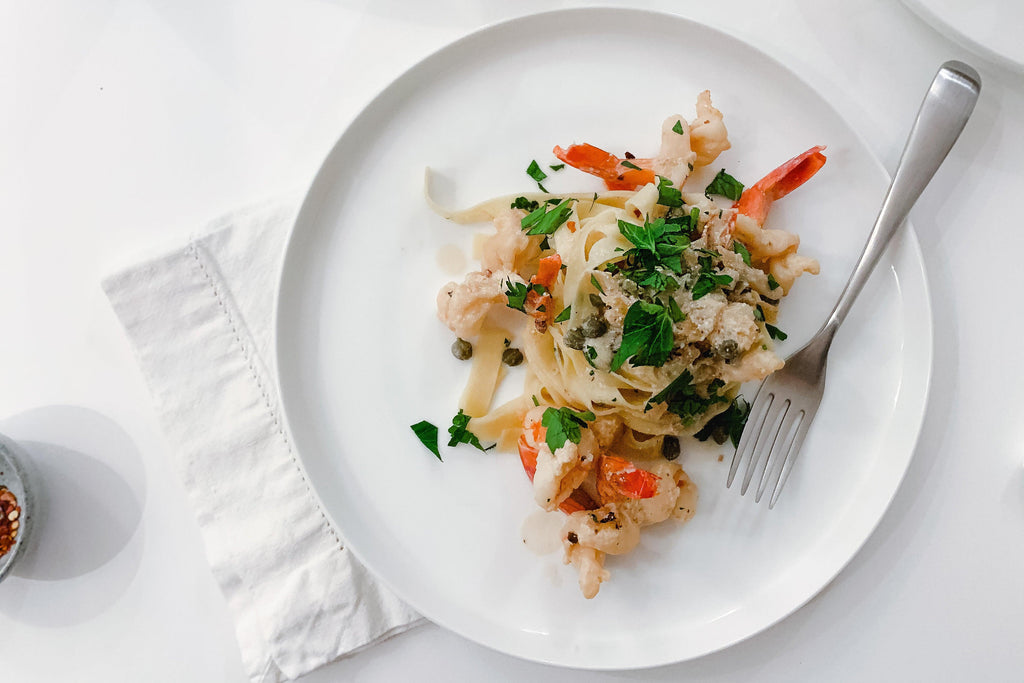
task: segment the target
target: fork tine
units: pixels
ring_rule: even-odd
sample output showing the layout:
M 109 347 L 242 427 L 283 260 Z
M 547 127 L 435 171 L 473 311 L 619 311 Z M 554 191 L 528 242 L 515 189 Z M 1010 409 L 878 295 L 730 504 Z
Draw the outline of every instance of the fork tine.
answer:
M 778 436 L 779 429 L 784 420 L 790 404 L 789 399 L 780 400 L 776 394 L 765 421 L 764 427 L 759 434 L 741 486 L 741 496 L 745 494 L 763 456 L 766 468 L 769 461 L 768 456 Z
M 805 414 L 803 410 L 793 410 L 791 405 L 791 409 L 787 414 L 783 422 L 780 426 L 778 436 L 768 455 L 768 460 L 759 483 L 755 497 L 755 502 L 760 502 L 769 481 L 773 481 L 773 485 L 779 481 L 780 475 L 786 460 L 791 452 L 792 445 L 796 437 Z
M 765 417 L 773 401 L 775 395 L 770 392 L 766 393 L 762 401 L 760 390 L 755 397 L 745 426 L 733 457 L 727 480 L 727 488 L 731 487 L 742 460 L 753 447 L 760 432 Z
M 769 503 L 769 509 L 773 508 L 783 488 L 796 461 L 807 433 L 811 424 L 814 410 L 810 415 L 804 414 L 802 422 L 801 422 L 785 460 L 778 480 L 774 487 Z

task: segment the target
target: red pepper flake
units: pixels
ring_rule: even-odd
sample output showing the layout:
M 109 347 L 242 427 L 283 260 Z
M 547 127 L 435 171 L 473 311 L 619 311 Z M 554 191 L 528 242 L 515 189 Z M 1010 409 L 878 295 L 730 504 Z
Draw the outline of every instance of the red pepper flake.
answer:
M 0 487 L 0 558 L 12 549 L 16 541 L 19 528 L 21 511 L 16 497 L 7 487 Z

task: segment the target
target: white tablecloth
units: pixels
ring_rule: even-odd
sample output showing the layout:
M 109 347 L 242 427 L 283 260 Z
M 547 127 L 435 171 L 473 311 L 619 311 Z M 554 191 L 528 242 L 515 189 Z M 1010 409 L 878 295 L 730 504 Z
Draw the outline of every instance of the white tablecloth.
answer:
M 229 611 L 204 556 L 198 528 L 127 341 L 99 285 L 103 276 L 149 249 L 182 243 L 191 229 L 218 214 L 308 183 L 329 146 L 370 97 L 415 60 L 472 29 L 517 14 L 586 2 L 278 0 L 158 0 L 132 3 L 55 1 L 0 6 L 0 309 L 0 431 L 30 446 L 47 483 L 47 516 L 38 526 L 40 546 L 16 574 L 0 584 L 0 678 L 15 681 L 246 681 Z M 474 680 L 1017 680 L 1024 669 L 1024 468 L 1015 410 L 1024 404 L 1011 351 L 1024 326 L 1011 298 L 1018 287 L 1016 259 L 1024 246 L 1013 201 L 1024 184 L 1024 75 L 986 64 L 936 32 L 901 4 L 889 0 L 711 4 L 650 0 L 632 5 L 679 12 L 731 32 L 785 62 L 851 120 L 890 170 L 895 164 L 926 84 L 942 61 L 955 57 L 976 65 L 984 80 L 984 95 L 960 143 L 911 215 L 921 238 L 934 305 L 936 356 L 924 432 L 902 488 L 873 537 L 832 585 L 797 613 L 744 643 L 695 661 L 651 671 L 595 674 L 546 667 L 497 654 L 432 625 L 414 630 L 305 677 L 309 681 Z

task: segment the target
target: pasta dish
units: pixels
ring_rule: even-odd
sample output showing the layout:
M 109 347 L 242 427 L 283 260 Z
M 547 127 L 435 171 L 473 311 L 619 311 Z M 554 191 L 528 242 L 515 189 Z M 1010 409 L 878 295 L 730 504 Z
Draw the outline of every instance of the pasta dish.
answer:
M 494 200 L 457 213 L 434 208 L 451 220 L 468 223 L 491 220 L 494 230 L 477 239 L 478 268 L 459 282 L 446 283 L 437 296 L 437 315 L 456 337 L 452 353 L 471 362 L 470 379 L 451 429 L 452 444 L 494 442 L 500 450 L 518 452 L 539 507 L 566 513 L 560 536 L 566 562 L 577 568 L 582 595 L 592 599 L 609 576 L 605 557 L 627 553 L 638 545 L 642 527 L 674 519 L 685 523 L 696 511 L 697 489 L 678 461 L 692 438 L 738 439 L 747 405 L 738 394 L 741 383 L 763 379 L 783 365 L 772 344 L 786 335 L 775 326 L 779 303 L 803 273 L 818 273 L 818 262 L 798 252 L 799 238 L 789 231 L 764 226 L 770 205 L 812 177 L 826 161 L 820 146 L 802 153 L 746 188 L 724 170 L 699 188 L 687 179 L 731 148 L 723 118 L 706 90 L 697 97 L 695 119 L 672 115 L 663 122 L 658 153 L 651 158 L 618 157 L 588 143 L 554 148 L 553 173 L 569 166 L 602 178 L 608 190 L 600 193 L 548 194 L 541 183 L 548 176 L 535 161 L 528 171 L 542 191 Z M 507 367 L 521 364 L 526 368 L 523 394 L 501 405 L 491 406 Z M 423 423 L 412 428 L 425 440 Z

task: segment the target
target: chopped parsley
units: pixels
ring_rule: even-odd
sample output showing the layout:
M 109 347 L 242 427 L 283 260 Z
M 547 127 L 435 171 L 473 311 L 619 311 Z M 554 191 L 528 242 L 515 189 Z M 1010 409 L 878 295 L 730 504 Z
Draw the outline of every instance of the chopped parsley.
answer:
M 679 207 L 683 205 L 682 195 L 680 190 L 672 186 L 672 182 L 667 178 L 661 176 L 657 176 L 658 180 L 658 188 L 659 196 L 657 203 L 664 206 L 673 207 Z
M 638 300 L 631 305 L 624 318 L 622 343 L 614 355 L 609 370 L 615 372 L 628 360 L 635 366 L 652 366 L 659 367 L 667 361 L 672 352 L 674 343 L 673 330 L 673 319 L 668 309 L 660 304 Z
M 750 410 L 750 404 L 741 396 L 737 396 L 726 410 L 711 418 L 705 426 L 693 436 L 703 442 L 712 437 L 716 443 L 723 444 L 727 439 L 731 441 L 734 447 L 738 447 Z
M 603 295 L 604 291 L 600 284 L 596 278 L 596 276 L 592 274 L 590 280 L 592 285 L 596 288 L 599 293 Z
M 565 199 L 560 201 L 550 211 L 544 206 L 540 206 L 523 218 L 521 222 L 522 229 L 526 230 L 528 235 L 549 235 L 553 233 L 567 221 L 572 211 L 572 199 Z
M 527 174 L 534 180 L 539 183 L 548 177 L 546 173 L 543 172 L 536 160 L 533 159 L 526 170 Z
M 742 243 L 737 240 L 733 241 L 733 251 L 740 255 L 746 265 L 749 266 L 751 265 L 751 256 L 749 251 Z
M 554 318 L 554 322 L 563 322 L 569 320 L 571 313 L 571 305 L 567 306 Z
M 768 332 L 770 337 L 775 340 L 783 341 L 787 339 L 788 335 L 784 332 L 775 326 L 767 323 L 765 323 L 765 327 Z
M 695 418 L 703 414 L 714 404 L 729 401 L 727 397 L 718 395 L 717 391 L 725 385 L 721 379 L 716 379 L 709 383 L 706 392 L 707 396 L 702 396 L 693 382 L 693 377 L 688 369 L 683 372 L 660 392 L 651 398 L 647 405 L 646 410 L 650 409 L 654 403 L 665 403 L 668 411 L 680 417 L 684 425 L 692 424 Z
M 734 280 L 728 275 L 716 273 L 712 258 L 721 256 L 715 250 L 697 249 L 703 255 L 697 258 L 700 268 L 700 272 L 691 290 L 692 300 L 697 300 L 721 287 L 728 285 Z
M 452 425 L 448 430 L 451 437 L 448 443 L 449 447 L 464 443 L 469 444 L 482 451 L 486 451 L 494 448 L 496 444 L 490 446 L 485 448 L 481 444 L 478 437 L 468 430 L 467 427 L 471 418 L 460 409 L 454 418 L 453 416 Z
M 541 423 L 546 429 L 545 441 L 552 453 L 563 446 L 567 440 L 579 445 L 581 438 L 581 427 L 587 427 L 587 421 L 593 421 L 596 417 L 593 412 L 588 411 L 582 412 L 573 410 L 567 407 L 547 408 L 542 415 Z
M 521 209 L 530 212 L 534 211 L 539 208 L 540 204 L 536 201 L 529 200 L 525 197 L 516 197 L 514 201 L 511 203 L 510 208 L 517 209 Z
M 505 292 L 508 307 L 526 313 L 525 304 L 530 291 L 534 291 L 540 294 L 544 294 L 547 290 L 543 285 L 535 284 L 527 284 L 519 282 L 513 282 L 507 278 Z
M 423 445 L 427 447 L 438 459 L 443 461 L 439 453 L 438 438 L 439 428 L 426 420 L 411 425 L 412 430 Z
M 683 127 L 682 129 L 681 121 L 677 120 L 671 129 L 674 133 L 681 135 L 685 135 Z M 692 166 L 691 169 L 692 171 Z
M 635 247 L 624 252 L 623 259 L 616 266 L 624 275 L 641 286 L 652 288 L 659 292 L 669 288 L 674 288 L 679 284 L 664 271 L 682 275 L 681 253 L 689 246 L 689 238 L 682 234 L 681 225 L 660 219 L 640 225 L 621 220 L 618 221 L 619 232 Z
M 713 194 L 724 196 L 735 201 L 739 199 L 744 189 L 744 185 L 727 173 L 722 168 L 704 191 L 706 196 Z
M 584 350 L 584 357 L 587 362 L 592 368 L 596 368 L 594 361 L 597 357 L 598 353 L 596 349 L 593 346 L 587 345 Z
M 641 170 L 641 168 L 632 162 L 627 160 L 620 161 L 621 166 L 634 170 Z
M 563 163 L 559 163 L 561 164 L 549 165 L 549 169 L 556 172 L 561 170 L 565 168 L 565 164 Z
M 767 276 L 767 281 L 770 289 L 773 290 L 779 287 L 779 284 L 770 272 Z

